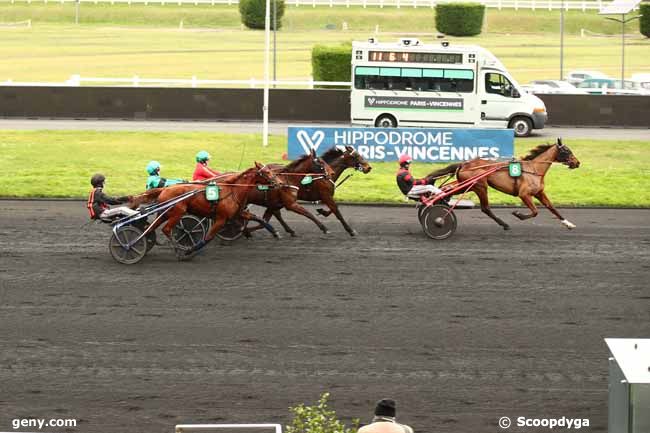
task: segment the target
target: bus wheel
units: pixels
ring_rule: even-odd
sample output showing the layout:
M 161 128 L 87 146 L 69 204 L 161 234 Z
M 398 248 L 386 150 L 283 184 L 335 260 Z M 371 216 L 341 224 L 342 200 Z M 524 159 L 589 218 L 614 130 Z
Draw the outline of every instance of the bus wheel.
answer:
M 393 128 L 397 127 L 397 121 L 394 116 L 393 116 L 389 114 L 381 114 L 376 120 L 375 125 L 376 127 L 387 128 Z
M 509 128 L 514 129 L 514 133 L 516 137 L 527 137 L 531 135 L 532 129 L 532 124 L 531 120 L 525 117 L 516 117 L 511 120 L 509 124 Z

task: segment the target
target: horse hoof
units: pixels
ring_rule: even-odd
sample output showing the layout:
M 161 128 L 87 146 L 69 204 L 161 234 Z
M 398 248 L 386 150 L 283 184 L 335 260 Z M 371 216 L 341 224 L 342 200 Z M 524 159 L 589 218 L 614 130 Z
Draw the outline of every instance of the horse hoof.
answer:
M 290 232 L 289 231 L 289 235 L 292 237 L 297 237 L 299 236 L 295 233 L 297 232 L 292 232 L 294 231 Z
M 323 234 L 327 235 L 330 234 L 330 230 L 326 229 L 324 229 L 322 230 Z
M 317 213 L 323 216 L 326 216 L 324 210 L 325 209 L 319 208 L 315 210 L 317 211 Z
M 278 240 L 282 238 L 282 237 L 279 232 L 275 231 L 274 233 L 273 231 L 273 237 Z
M 509 225 L 505 225 L 504 224 L 503 229 L 507 231 L 511 230 L 511 227 Z
M 350 236 L 354 237 L 358 235 L 358 232 L 356 230 L 352 229 L 353 230 L 349 231 Z
M 576 228 L 576 225 L 565 219 L 560 222 L 566 227 L 566 228 L 570 230 Z

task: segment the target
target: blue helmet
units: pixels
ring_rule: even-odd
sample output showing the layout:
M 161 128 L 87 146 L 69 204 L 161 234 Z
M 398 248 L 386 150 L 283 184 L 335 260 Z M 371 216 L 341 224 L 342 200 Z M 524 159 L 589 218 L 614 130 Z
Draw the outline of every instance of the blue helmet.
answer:
M 157 173 L 160 169 L 161 168 L 161 164 L 159 162 L 154 160 L 149 162 L 146 167 L 146 170 L 148 174 L 153 175 Z
M 196 161 L 199 162 L 205 162 L 209 160 L 210 159 L 210 155 L 207 151 L 201 150 L 203 151 L 199 151 L 196 155 Z

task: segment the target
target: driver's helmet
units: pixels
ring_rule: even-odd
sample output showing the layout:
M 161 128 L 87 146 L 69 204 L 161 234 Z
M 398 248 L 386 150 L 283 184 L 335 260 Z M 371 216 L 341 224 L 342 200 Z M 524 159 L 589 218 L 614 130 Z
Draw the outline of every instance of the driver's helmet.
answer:
M 400 155 L 399 162 L 400 166 L 402 167 L 411 163 L 412 162 L 412 158 L 409 155 L 405 154 L 401 156 Z
M 158 173 L 161 167 L 161 164 L 157 161 L 154 160 L 149 162 L 146 167 L 146 170 L 148 174 L 153 175 Z
M 196 155 L 196 161 L 200 163 L 202 162 L 206 162 L 210 159 L 210 155 L 207 151 L 201 150 L 203 151 L 199 151 Z
M 102 173 L 98 173 L 94 175 L 91 178 L 90 182 L 92 186 L 96 188 L 99 187 L 103 187 L 103 185 L 105 181 L 105 177 Z

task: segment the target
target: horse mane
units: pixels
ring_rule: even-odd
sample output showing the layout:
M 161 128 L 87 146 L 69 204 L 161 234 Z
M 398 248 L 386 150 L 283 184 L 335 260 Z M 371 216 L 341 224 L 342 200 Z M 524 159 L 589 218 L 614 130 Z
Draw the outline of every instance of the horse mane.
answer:
M 294 169 L 308 158 L 312 157 L 311 156 L 310 154 L 306 154 L 293 161 L 287 165 L 283 167 L 282 171 L 290 171 Z
M 536 147 L 530 151 L 527 155 L 522 158 L 522 160 L 532 160 L 553 146 L 553 144 L 551 144 L 545 143 L 547 144 L 542 144 Z
M 329 164 L 334 160 L 339 157 L 343 154 L 343 151 L 338 148 L 339 147 L 334 146 L 333 147 L 327 150 L 321 157 L 322 160 Z

